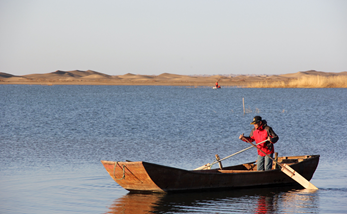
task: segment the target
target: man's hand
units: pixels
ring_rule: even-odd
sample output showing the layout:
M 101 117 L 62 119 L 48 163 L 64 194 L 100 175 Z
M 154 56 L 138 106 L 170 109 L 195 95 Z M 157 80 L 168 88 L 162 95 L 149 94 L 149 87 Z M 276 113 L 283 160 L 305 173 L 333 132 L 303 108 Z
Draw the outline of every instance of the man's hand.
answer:
M 240 140 L 243 140 L 244 136 L 244 133 L 242 133 L 239 137 Z
M 271 137 L 269 135 L 267 140 L 271 143 L 273 143 L 271 141 Z

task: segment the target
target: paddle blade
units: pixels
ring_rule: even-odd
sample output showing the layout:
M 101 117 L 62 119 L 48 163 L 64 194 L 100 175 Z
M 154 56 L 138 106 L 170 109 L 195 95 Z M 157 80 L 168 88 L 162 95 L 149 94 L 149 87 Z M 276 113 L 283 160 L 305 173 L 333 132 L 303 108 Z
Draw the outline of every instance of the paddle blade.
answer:
M 209 163 L 208 163 L 204 165 L 193 170 L 206 170 L 211 169 L 212 165 Z
M 311 183 L 297 172 L 289 166 L 286 164 L 282 164 L 281 171 L 283 172 L 297 182 L 304 187 L 304 188 L 309 189 L 317 190 L 318 188 Z

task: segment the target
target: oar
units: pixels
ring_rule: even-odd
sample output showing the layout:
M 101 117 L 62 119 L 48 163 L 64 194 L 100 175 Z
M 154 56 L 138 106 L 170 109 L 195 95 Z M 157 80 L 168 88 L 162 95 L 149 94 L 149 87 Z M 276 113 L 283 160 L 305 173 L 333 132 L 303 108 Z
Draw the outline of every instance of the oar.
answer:
M 281 171 L 283 172 L 294 180 L 305 188 L 308 189 L 319 189 L 311 183 L 297 172 L 288 165 L 286 164 L 282 164 L 278 162 L 272 158 L 270 156 L 260 149 L 255 145 L 247 140 L 248 139 L 245 139 L 246 141 L 263 153 L 269 158 L 276 163 L 281 166 Z
M 208 163 L 202 166 L 195 169 L 193 170 L 203 170 L 210 169 L 212 166 L 213 165 L 219 162 L 217 161 L 213 161 L 215 162 L 210 163 L 212 164 Z M 253 148 L 253 146 L 249 146 L 251 147 L 246 148 L 224 158 L 219 160 L 220 161 L 222 161 L 233 156 L 243 152 L 249 149 Z M 265 140 L 261 142 L 255 145 L 258 145 L 267 141 L 268 140 Z

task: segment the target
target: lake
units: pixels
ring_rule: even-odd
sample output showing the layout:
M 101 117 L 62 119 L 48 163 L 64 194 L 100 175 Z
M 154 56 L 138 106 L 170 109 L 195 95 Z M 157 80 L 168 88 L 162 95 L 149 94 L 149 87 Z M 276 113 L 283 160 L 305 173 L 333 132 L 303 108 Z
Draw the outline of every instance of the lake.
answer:
M 347 125 L 347 89 L 267 89 L 225 88 L 221 89 L 161 86 L 72 86 L 0 85 L 0 107 L 1 111 L 0 130 L 0 213 L 201 213 L 346 213 L 347 209 L 347 151 L 346 147 Z M 237 138 L 242 133 L 248 136 L 253 126 L 249 124 L 255 115 L 261 115 L 274 130 L 280 139 L 275 145 L 275 150 L 281 156 L 310 155 L 321 154 L 320 162 L 311 182 L 320 189 L 311 192 L 300 188 L 257 188 L 253 189 L 171 194 L 130 194 L 113 181 L 99 160 L 122 161 L 145 161 L 185 169 L 192 169 L 213 161 L 216 153 L 222 158 L 250 146 Z M 256 160 L 257 151 L 251 149 L 224 161 L 223 165 L 235 165 Z M 242 97 L 245 101 L 245 115 L 243 111 Z

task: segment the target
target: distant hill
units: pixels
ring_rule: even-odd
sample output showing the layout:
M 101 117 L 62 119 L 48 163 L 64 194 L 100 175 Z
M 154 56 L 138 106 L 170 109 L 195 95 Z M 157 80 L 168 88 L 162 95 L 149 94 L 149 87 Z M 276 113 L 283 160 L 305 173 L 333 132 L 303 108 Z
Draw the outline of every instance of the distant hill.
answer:
M 36 74 L 24 75 L 23 77 L 29 78 L 32 79 L 63 79 L 70 78 L 68 79 L 75 78 L 81 78 L 85 77 L 92 76 L 95 78 L 109 78 L 112 76 L 98 72 L 90 70 L 85 71 L 77 70 L 69 71 L 65 71 L 57 70 L 57 71 L 45 74 Z
M 14 77 L 14 75 L 2 72 L 0 72 L 0 78 L 7 78 Z
M 347 72 L 342 72 L 338 73 L 332 72 L 326 72 L 311 70 L 307 71 L 302 71 L 295 73 L 286 74 L 280 75 L 278 75 L 284 77 L 299 78 L 305 76 L 326 76 L 343 75 L 347 75 Z
M 326 77 L 334 77 L 347 76 L 347 72 L 346 71 L 338 73 L 317 71 L 313 70 L 305 71 L 301 71 L 296 73 L 277 75 L 209 75 L 211 76 L 205 75 L 201 76 L 195 75 L 180 75 L 167 73 L 163 73 L 159 75 L 141 75 L 129 73 L 122 75 L 109 75 L 90 70 L 85 71 L 79 70 L 66 71 L 58 70 L 53 72 L 42 74 L 32 74 L 20 76 L 16 76 L 11 74 L 0 72 L 0 84 L 29 84 L 60 85 L 65 84 L 74 85 L 164 85 L 187 86 L 206 86 L 210 87 L 214 85 L 217 80 L 221 86 L 252 86 L 256 83 L 289 82 L 287 81 L 297 80 L 301 78 L 321 76 Z

